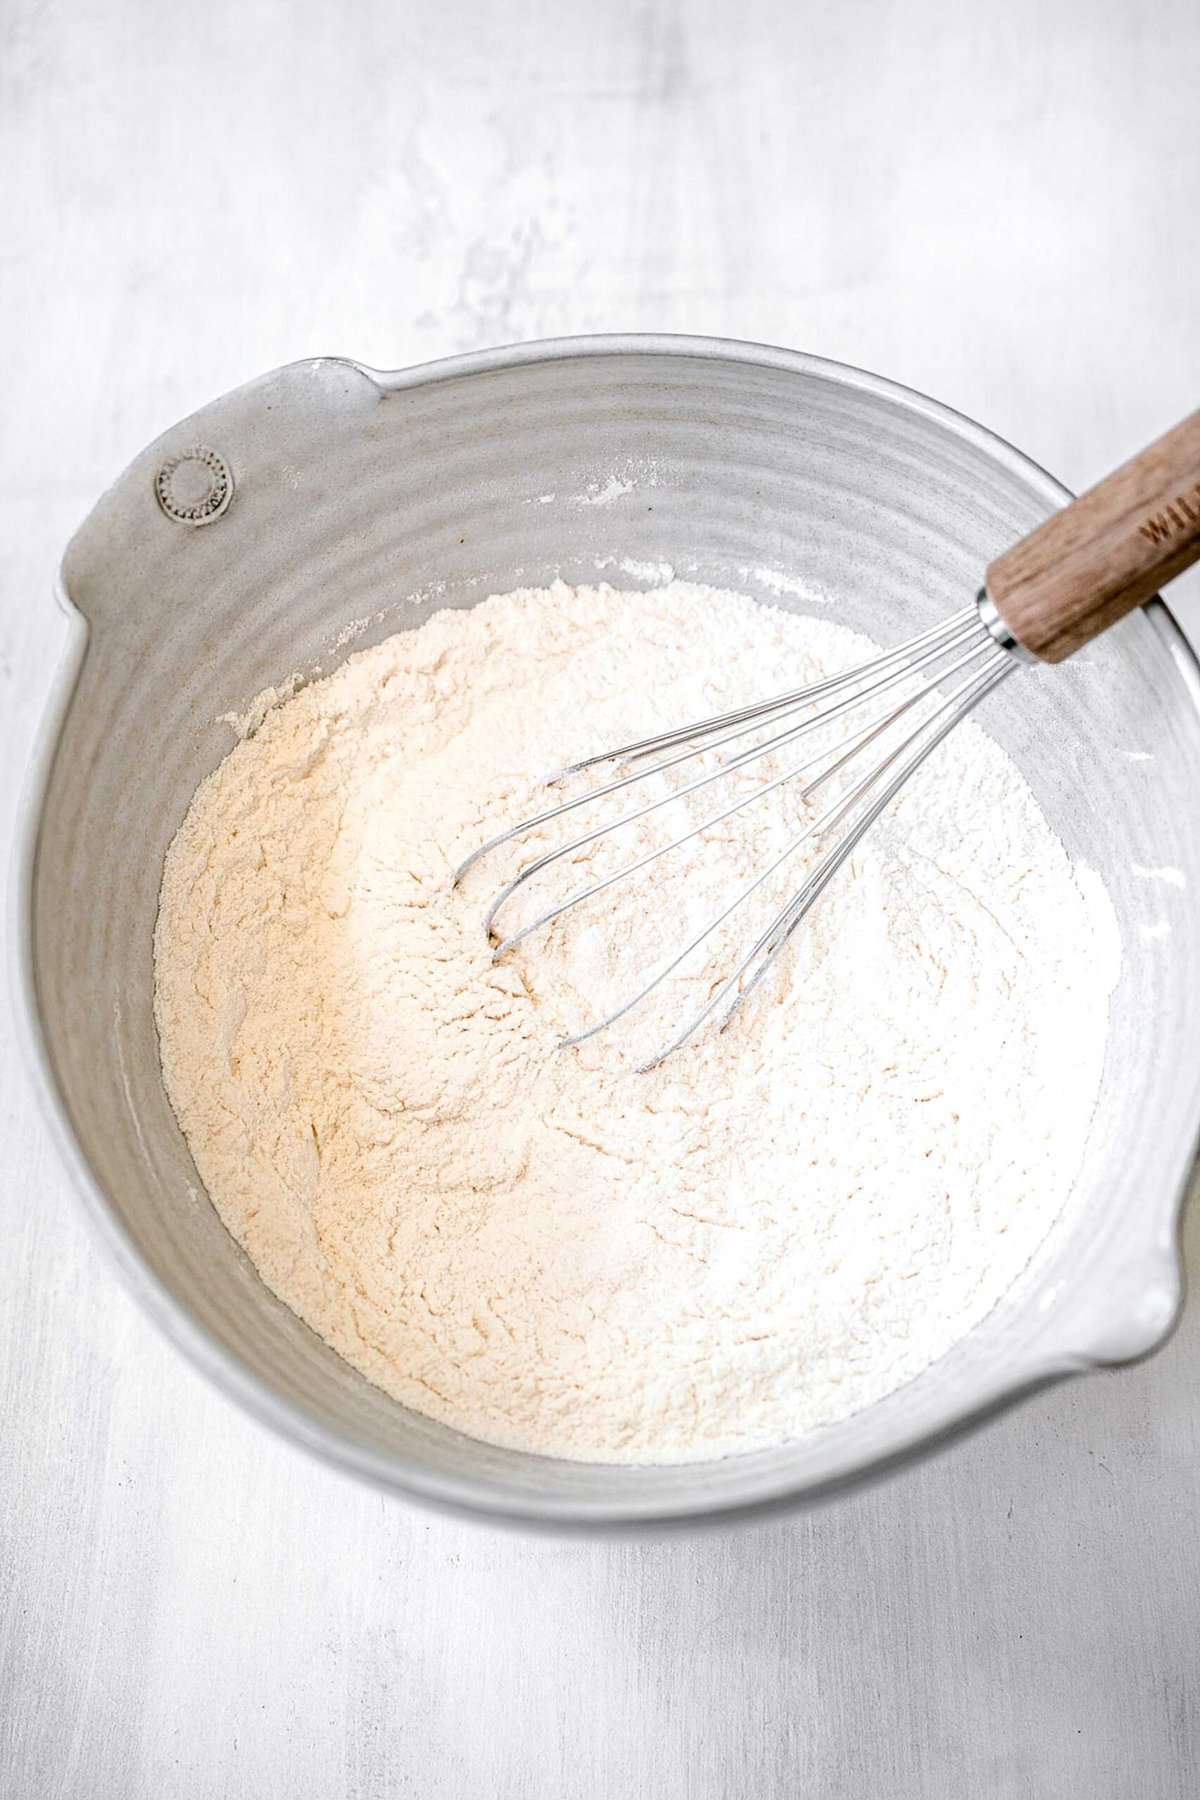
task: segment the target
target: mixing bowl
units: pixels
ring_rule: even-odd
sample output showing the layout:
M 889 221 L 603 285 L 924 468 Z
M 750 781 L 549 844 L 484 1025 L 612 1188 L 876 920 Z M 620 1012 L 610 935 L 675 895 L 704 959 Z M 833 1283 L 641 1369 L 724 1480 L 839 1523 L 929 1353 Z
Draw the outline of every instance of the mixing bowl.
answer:
M 1155 601 L 1064 668 L 1021 674 L 988 702 L 981 721 L 1014 756 L 1072 856 L 1103 874 L 1121 925 L 1123 964 L 1113 1003 L 1102 1087 L 1084 1163 L 1069 1202 L 1023 1279 L 977 1328 L 917 1380 L 855 1416 L 772 1451 L 686 1467 L 596 1467 L 489 1447 L 408 1411 L 348 1367 L 266 1289 L 209 1204 L 162 1089 L 152 1008 L 152 936 L 163 855 L 197 785 L 231 746 L 229 723 L 264 688 L 307 676 L 439 609 L 554 578 L 652 586 L 668 571 L 838 619 L 886 643 L 937 622 L 973 596 L 987 561 L 1068 497 L 1048 475 L 977 425 L 893 383 L 806 356 L 732 343 L 648 337 L 569 340 L 471 356 L 395 374 L 332 358 L 291 365 L 234 392 L 169 431 L 118 479 L 69 544 L 59 587 L 72 629 L 28 814 L 18 912 L 19 986 L 34 1073 L 86 1207 L 134 1290 L 184 1353 L 261 1420 L 341 1467 L 398 1492 L 502 1519 L 607 1526 L 705 1518 L 811 1499 L 885 1467 L 1054 1377 L 1143 1355 L 1168 1334 L 1182 1297 L 1176 1229 L 1200 1120 L 1200 814 L 1200 676 L 1168 609 Z

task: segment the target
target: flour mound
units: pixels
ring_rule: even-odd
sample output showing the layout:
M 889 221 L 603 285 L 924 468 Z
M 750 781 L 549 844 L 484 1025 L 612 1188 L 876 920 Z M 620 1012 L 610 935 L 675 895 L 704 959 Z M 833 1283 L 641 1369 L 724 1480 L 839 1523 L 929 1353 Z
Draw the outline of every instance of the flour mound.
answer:
M 493 963 L 482 913 L 523 858 L 515 848 L 487 858 L 455 889 L 451 871 L 476 845 L 548 804 L 539 777 L 583 754 L 801 684 L 860 661 L 872 648 L 840 626 L 681 583 L 648 594 L 556 587 L 504 595 L 388 639 L 273 709 L 201 787 L 167 856 L 156 937 L 156 1006 L 166 1087 L 214 1205 L 272 1289 L 349 1362 L 408 1406 L 489 1441 L 558 1456 L 613 1461 L 689 1461 L 769 1446 L 854 1412 L 919 1373 L 982 1319 L 1025 1268 L 1071 1190 L 1098 1088 L 1116 954 L 1114 921 L 1099 885 L 1076 874 L 1014 764 L 975 724 L 959 728 L 879 823 L 727 1032 L 709 1032 L 647 1075 L 635 1067 L 695 1013 L 803 875 L 803 851 L 619 1025 L 566 1052 L 556 1044 L 629 997 L 805 828 L 813 807 L 791 783 L 554 922 Z M 500 917 L 506 931 L 721 809 L 763 780 L 759 767 L 671 804 L 554 867 Z M 524 859 L 613 816 L 618 797 L 590 802 L 522 848 Z M 633 794 L 654 797 L 696 775 L 693 766 Z

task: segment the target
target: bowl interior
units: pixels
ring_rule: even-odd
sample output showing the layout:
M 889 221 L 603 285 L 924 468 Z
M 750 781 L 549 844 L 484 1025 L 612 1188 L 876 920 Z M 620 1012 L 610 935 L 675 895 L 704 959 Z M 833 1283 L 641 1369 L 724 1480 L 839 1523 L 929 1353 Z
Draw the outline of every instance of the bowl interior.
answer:
M 1164 609 L 1134 616 L 1068 666 L 1006 683 L 981 721 L 1014 754 L 1071 854 L 1102 872 L 1121 923 L 1123 961 L 1091 1145 L 1072 1200 L 1026 1277 L 986 1321 L 918 1381 L 846 1422 L 776 1451 L 686 1468 L 610 1469 L 492 1449 L 407 1411 L 347 1367 L 266 1290 L 208 1203 L 162 1090 L 152 1012 L 151 941 L 163 855 L 198 783 L 230 747 L 227 715 L 268 685 L 333 667 L 347 651 L 494 592 L 563 578 L 652 586 L 669 571 L 803 610 L 813 606 L 889 643 L 964 605 L 990 557 L 1062 501 L 1055 484 L 1004 446 L 926 401 L 828 364 L 686 342 L 568 346 L 384 377 L 335 361 L 296 365 L 236 392 L 170 432 L 131 467 L 82 526 L 64 561 L 64 592 L 89 625 L 46 782 L 29 892 L 29 983 L 43 1068 L 87 1194 L 137 1287 L 189 1352 L 261 1415 L 339 1461 L 391 1485 L 452 1503 L 543 1519 L 616 1522 L 704 1514 L 815 1492 L 908 1450 L 1055 1372 L 1147 1350 L 1168 1330 L 1179 1299 L 1175 1228 L 1200 1108 L 1200 940 L 1188 887 L 1200 877 L 1200 813 L 1191 802 L 1200 749 L 1195 669 Z M 166 455 L 200 441 L 219 451 L 235 473 L 234 504 L 205 529 L 182 528 L 159 512 L 152 481 Z

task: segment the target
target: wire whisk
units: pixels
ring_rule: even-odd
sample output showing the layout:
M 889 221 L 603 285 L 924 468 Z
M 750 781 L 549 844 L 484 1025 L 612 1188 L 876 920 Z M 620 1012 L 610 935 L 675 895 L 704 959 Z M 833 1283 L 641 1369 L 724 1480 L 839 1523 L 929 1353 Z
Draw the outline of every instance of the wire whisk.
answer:
M 655 1068 L 716 1017 L 723 1027 L 766 977 L 793 935 L 872 825 L 934 749 L 1023 661 L 1059 662 L 1103 632 L 1200 557 L 1200 413 L 1195 413 L 992 562 L 974 604 L 906 643 L 840 675 L 584 758 L 548 779 L 553 788 L 608 764 L 623 772 L 549 807 L 478 847 L 456 870 L 456 883 L 482 858 L 573 813 L 718 752 L 715 763 L 676 787 L 533 858 L 501 889 L 486 914 L 485 927 L 498 959 L 560 917 L 717 827 L 756 801 L 795 782 L 805 805 L 823 791 L 832 795 L 823 810 L 789 841 L 780 854 L 626 1001 L 562 1042 L 575 1046 L 614 1025 L 641 1004 L 806 844 L 821 849 L 797 887 L 684 1028 L 641 1067 Z M 571 893 L 506 935 L 497 922 L 519 891 L 544 870 L 598 841 L 812 736 L 821 737 L 842 720 L 847 733 L 674 837 Z
M 787 943 L 871 825 L 919 765 L 973 707 L 1017 666 L 984 626 L 974 605 L 899 647 L 840 675 L 584 758 L 546 778 L 551 790 L 608 763 L 624 771 L 602 785 L 587 787 L 491 838 L 467 857 L 454 874 L 457 884 L 480 859 L 542 828 L 718 751 L 718 759 L 693 778 L 562 842 L 525 863 L 497 894 L 483 920 L 498 960 L 556 919 L 688 844 L 785 785 L 801 783 L 800 799 L 807 803 L 842 777 L 849 785 L 633 994 L 604 1016 L 562 1040 L 562 1049 L 584 1043 L 640 1006 L 792 857 L 838 832 L 797 889 L 685 1027 L 641 1068 L 654 1068 L 690 1040 L 716 1015 L 722 1029 L 770 972 Z M 785 769 L 654 848 L 570 893 L 506 935 L 498 921 L 514 896 L 543 871 L 619 830 L 703 791 L 810 736 L 824 736 L 839 719 L 855 725 L 848 736 Z

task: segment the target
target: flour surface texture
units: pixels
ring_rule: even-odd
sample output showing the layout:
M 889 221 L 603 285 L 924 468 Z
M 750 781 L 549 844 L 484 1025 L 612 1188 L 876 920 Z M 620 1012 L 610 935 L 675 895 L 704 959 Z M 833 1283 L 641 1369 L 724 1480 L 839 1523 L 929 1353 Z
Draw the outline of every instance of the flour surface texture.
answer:
M 983 1318 L 1026 1268 L 1071 1191 L 1097 1093 L 1117 951 L 1112 912 L 1096 879 L 1073 867 L 1014 764 L 975 723 L 958 729 L 855 853 L 780 963 L 723 1034 L 710 1032 L 648 1074 L 636 1065 L 696 1011 L 804 872 L 790 864 L 622 1024 L 564 1052 L 556 1044 L 633 993 L 801 830 L 814 805 L 791 783 L 493 960 L 481 917 L 521 857 L 497 852 L 453 888 L 452 869 L 473 847 L 545 805 L 540 777 L 580 755 L 810 681 L 859 661 L 871 648 L 838 625 L 680 583 L 646 595 L 561 586 L 506 595 L 389 638 L 273 709 L 201 787 L 167 857 L 156 940 L 156 1002 L 166 1086 L 214 1205 L 272 1289 L 348 1361 L 408 1406 L 492 1442 L 558 1456 L 615 1461 L 686 1461 L 770 1446 L 859 1409 L 921 1372 Z M 662 843 L 790 763 L 738 773 L 578 852 L 512 903 L 505 927 Z M 587 802 L 570 831 L 585 830 L 610 802 Z M 550 828 L 524 847 L 524 859 L 563 840 Z

